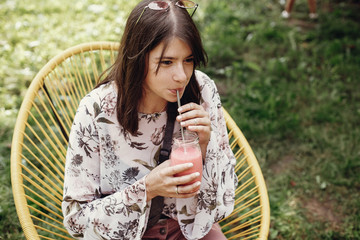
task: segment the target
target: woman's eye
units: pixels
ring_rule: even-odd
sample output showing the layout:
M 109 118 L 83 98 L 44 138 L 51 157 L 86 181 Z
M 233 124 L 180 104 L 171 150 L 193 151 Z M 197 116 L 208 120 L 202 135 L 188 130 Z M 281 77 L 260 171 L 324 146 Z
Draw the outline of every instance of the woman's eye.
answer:
M 172 63 L 172 61 L 168 61 L 167 60 L 159 62 L 164 65 L 171 65 Z
M 189 58 L 184 61 L 187 63 L 193 63 L 194 62 L 194 58 Z

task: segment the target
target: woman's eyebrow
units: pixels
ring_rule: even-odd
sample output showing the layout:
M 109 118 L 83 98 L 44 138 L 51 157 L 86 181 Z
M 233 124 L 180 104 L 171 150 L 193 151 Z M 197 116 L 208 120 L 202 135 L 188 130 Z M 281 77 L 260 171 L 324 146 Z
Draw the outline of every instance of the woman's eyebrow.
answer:
M 175 57 L 168 56 L 164 56 L 162 57 L 158 57 L 156 58 L 157 60 L 164 59 L 176 60 L 179 58 Z M 185 57 L 185 59 L 193 57 L 193 54 L 188 55 L 190 56 Z

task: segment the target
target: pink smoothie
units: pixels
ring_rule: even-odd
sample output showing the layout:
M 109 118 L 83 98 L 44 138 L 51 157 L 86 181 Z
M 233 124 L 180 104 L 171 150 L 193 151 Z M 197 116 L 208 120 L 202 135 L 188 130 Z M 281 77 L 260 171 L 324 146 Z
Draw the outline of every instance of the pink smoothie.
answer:
M 173 150 L 171 154 L 171 163 L 172 165 L 176 165 L 186 163 L 193 163 L 193 167 L 187 170 L 177 174 L 174 176 L 182 176 L 190 174 L 195 172 L 199 172 L 200 176 L 193 181 L 185 185 L 188 185 L 194 183 L 197 181 L 201 182 L 202 174 L 202 155 L 200 149 L 193 147 L 186 147 L 186 151 L 185 152 L 183 147 L 180 147 Z

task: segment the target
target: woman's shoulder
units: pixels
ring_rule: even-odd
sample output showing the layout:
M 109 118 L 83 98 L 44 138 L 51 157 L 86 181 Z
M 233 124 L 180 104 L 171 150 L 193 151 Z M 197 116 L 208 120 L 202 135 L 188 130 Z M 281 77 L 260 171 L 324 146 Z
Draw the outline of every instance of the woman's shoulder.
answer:
M 83 97 L 80 102 L 78 107 L 78 111 L 82 112 L 83 111 L 87 112 L 92 111 L 99 113 L 97 112 L 105 112 L 109 114 L 107 115 L 111 115 L 114 111 L 116 106 L 117 94 L 116 87 L 114 83 L 113 82 L 109 82 L 109 83 L 104 84 L 92 90 Z
M 82 99 L 82 102 L 98 102 L 104 99 L 112 98 L 116 98 L 116 92 L 118 91 L 115 91 L 116 86 L 115 86 L 114 82 L 108 82 L 110 83 L 103 84 L 92 90 Z
M 217 94 L 217 88 L 215 83 L 208 75 L 201 71 L 197 70 L 196 69 L 195 74 L 196 78 L 200 88 L 201 94 L 203 97 L 203 98 L 207 96 L 208 97 L 213 97 L 216 92 Z
M 205 73 L 199 70 L 195 70 L 195 75 L 197 80 L 200 85 L 201 85 L 208 82 L 213 82 L 213 80 Z

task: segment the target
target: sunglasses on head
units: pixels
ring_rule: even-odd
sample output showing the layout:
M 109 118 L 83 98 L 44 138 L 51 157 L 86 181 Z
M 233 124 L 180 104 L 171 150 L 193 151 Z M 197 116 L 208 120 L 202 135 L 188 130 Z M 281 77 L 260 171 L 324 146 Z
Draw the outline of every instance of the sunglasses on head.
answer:
M 138 23 L 146 9 L 148 8 L 152 10 L 160 11 L 162 10 L 167 11 L 170 7 L 170 2 L 160 1 L 152 1 L 154 2 L 150 2 L 147 6 L 145 6 L 137 21 L 136 20 L 136 24 Z M 180 0 L 175 3 L 175 6 L 186 9 L 194 9 L 194 10 L 190 16 L 192 17 L 197 9 L 198 5 L 198 4 L 188 0 Z

